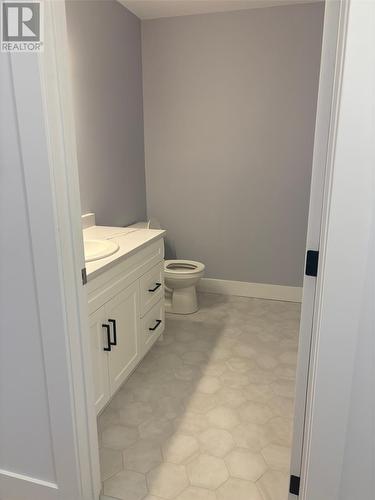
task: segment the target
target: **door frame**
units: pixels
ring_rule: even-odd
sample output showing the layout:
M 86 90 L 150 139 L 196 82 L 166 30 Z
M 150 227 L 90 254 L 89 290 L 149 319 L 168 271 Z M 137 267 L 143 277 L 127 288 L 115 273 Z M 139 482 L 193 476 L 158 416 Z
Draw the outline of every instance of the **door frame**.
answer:
M 38 54 L 26 53 L 11 53 L 5 56 L 9 62 L 11 90 L 14 108 L 26 211 L 35 287 L 36 312 L 40 335 L 43 366 L 49 425 L 45 430 L 46 440 L 50 443 L 52 458 L 53 482 L 28 475 L 0 469 L 0 497 L 9 500 L 30 499 L 47 500 L 98 500 L 100 492 L 99 450 L 90 374 L 91 370 L 88 343 L 88 322 L 86 290 L 82 287 L 81 270 L 84 266 L 82 232 L 80 224 L 80 204 L 74 123 L 71 102 L 67 55 L 67 33 L 65 21 L 65 2 L 43 0 L 45 27 L 44 52 Z M 22 367 L 27 377 L 27 365 Z
M 325 7 L 318 96 L 316 118 L 311 182 L 306 250 L 316 250 L 323 254 L 325 242 L 325 229 L 327 222 L 333 165 L 331 158 L 339 105 L 339 93 L 341 84 L 349 2 L 344 0 L 326 1 Z M 316 317 L 319 305 L 319 299 L 322 293 L 321 272 L 317 277 L 304 275 L 296 378 L 295 403 L 293 431 L 293 439 L 290 470 L 290 474 L 303 479 L 302 471 L 303 467 L 304 453 L 308 453 L 308 442 L 306 442 L 306 431 L 310 425 L 308 407 L 311 403 L 312 394 L 311 375 L 312 368 L 316 361 L 312 355 L 315 347 L 317 334 L 316 329 Z M 290 493 L 289 500 L 294 500 L 296 496 Z
M 42 0 L 44 4 L 44 51 L 38 57 L 45 124 L 46 140 L 48 149 L 52 195 L 54 203 L 58 245 L 57 252 L 60 261 L 65 313 L 68 335 L 73 402 L 76 439 L 76 451 L 80 468 L 82 500 L 98 500 L 101 489 L 98 436 L 94 397 L 92 370 L 90 355 L 88 302 L 86 289 L 83 285 L 82 271 L 85 267 L 77 157 L 77 149 L 70 74 L 69 47 L 66 21 L 65 0 Z
M 375 98 L 375 3 L 361 0 L 342 0 L 340 6 L 332 106 L 325 163 L 326 169 L 320 235 L 320 259 L 313 315 L 302 454 L 300 498 L 304 500 L 337 500 L 346 496 L 342 486 L 342 470 L 347 451 L 348 424 L 352 405 L 352 389 L 357 347 L 363 327 L 363 316 L 370 313 L 368 308 L 370 301 L 366 287 L 368 279 L 371 240 L 374 234 L 373 221 L 374 200 L 375 128 L 374 112 Z M 367 484 L 357 490 L 366 490 Z M 332 2 L 328 2 L 326 6 L 330 9 Z M 358 477 L 353 477 L 353 482 L 358 482 Z
M 51 162 L 51 174 L 60 246 L 58 250 L 64 278 L 65 306 L 70 335 L 71 375 L 74 392 L 75 416 L 78 450 L 82 466 L 81 473 L 84 494 L 82 498 L 95 500 L 99 497 L 100 483 L 96 421 L 90 379 L 91 368 L 89 357 L 87 299 L 86 292 L 81 282 L 81 270 L 84 266 L 83 244 L 80 220 L 81 216 L 75 132 L 69 62 L 69 52 L 64 1 L 45 0 L 45 52 L 40 58 L 41 77 Z M 356 0 L 335 0 L 326 2 L 323 36 L 322 62 L 319 86 L 317 121 L 315 136 L 307 247 L 320 250 L 319 276 L 317 280 L 306 277 L 304 281 L 302 306 L 301 335 L 297 373 L 297 390 L 294 437 L 292 455 L 292 473 L 301 477 L 301 499 L 313 500 L 309 481 L 311 449 L 311 433 L 314 426 L 313 416 L 318 364 L 318 351 L 319 329 L 322 311 L 323 287 L 328 265 L 325 260 L 328 222 L 330 218 L 333 168 L 340 102 L 343 65 L 347 35 L 347 21 L 351 3 Z M 297 498 L 291 495 L 290 500 Z

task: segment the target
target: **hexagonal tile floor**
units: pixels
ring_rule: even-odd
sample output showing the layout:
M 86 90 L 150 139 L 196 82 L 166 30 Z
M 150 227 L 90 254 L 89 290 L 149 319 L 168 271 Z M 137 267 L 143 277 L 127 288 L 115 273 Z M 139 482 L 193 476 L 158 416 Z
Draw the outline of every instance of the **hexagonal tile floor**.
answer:
M 233 500 L 287 500 L 295 375 L 300 309 L 299 304 L 210 294 L 200 294 L 200 311 L 188 316 L 168 315 L 164 339 L 156 344 L 125 383 L 98 419 L 101 467 L 103 484 L 102 500 Z

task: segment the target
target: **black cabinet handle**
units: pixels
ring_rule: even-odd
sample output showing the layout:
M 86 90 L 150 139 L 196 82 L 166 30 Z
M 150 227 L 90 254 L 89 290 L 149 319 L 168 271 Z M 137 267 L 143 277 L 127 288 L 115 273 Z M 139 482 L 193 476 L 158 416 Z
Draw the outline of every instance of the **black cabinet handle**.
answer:
M 106 329 L 107 339 L 107 347 L 104 347 L 103 350 L 106 351 L 111 351 L 111 347 L 110 332 L 110 325 L 106 324 L 102 324 L 102 327 Z
M 158 282 L 156 283 L 154 288 L 148 289 L 149 292 L 155 292 L 162 284 Z
M 118 345 L 117 344 L 117 337 L 116 324 L 116 320 L 112 319 L 108 319 L 108 322 L 111 323 L 112 323 L 113 329 L 113 343 L 111 340 L 110 344 L 114 346 Z
M 149 331 L 155 331 L 162 322 L 162 320 L 158 320 L 160 319 L 156 320 L 156 322 L 155 326 L 151 328 L 150 326 Z

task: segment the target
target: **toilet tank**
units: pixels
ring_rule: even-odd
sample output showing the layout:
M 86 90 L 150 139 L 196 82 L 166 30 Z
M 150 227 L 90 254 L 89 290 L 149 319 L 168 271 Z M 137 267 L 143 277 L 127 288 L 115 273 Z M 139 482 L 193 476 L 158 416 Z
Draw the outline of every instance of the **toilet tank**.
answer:
M 148 221 L 144 221 L 138 222 L 127 227 L 141 228 L 139 229 L 162 229 L 158 220 L 154 218 L 150 218 Z

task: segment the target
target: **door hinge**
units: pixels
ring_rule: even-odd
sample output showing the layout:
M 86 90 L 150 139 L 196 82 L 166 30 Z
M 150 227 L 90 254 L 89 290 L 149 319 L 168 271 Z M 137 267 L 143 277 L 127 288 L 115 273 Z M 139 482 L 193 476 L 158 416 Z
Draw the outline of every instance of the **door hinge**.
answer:
M 87 283 L 87 274 L 86 269 L 85 267 L 81 269 L 81 275 L 82 281 L 82 285 L 86 285 Z
M 299 495 L 300 485 L 300 477 L 293 475 L 291 475 L 290 478 L 289 491 L 290 493 L 298 496 Z
M 312 276 L 316 277 L 317 276 L 318 268 L 319 255 L 319 251 L 313 250 L 308 250 L 307 252 L 306 259 L 306 263 L 305 274 L 308 276 Z

